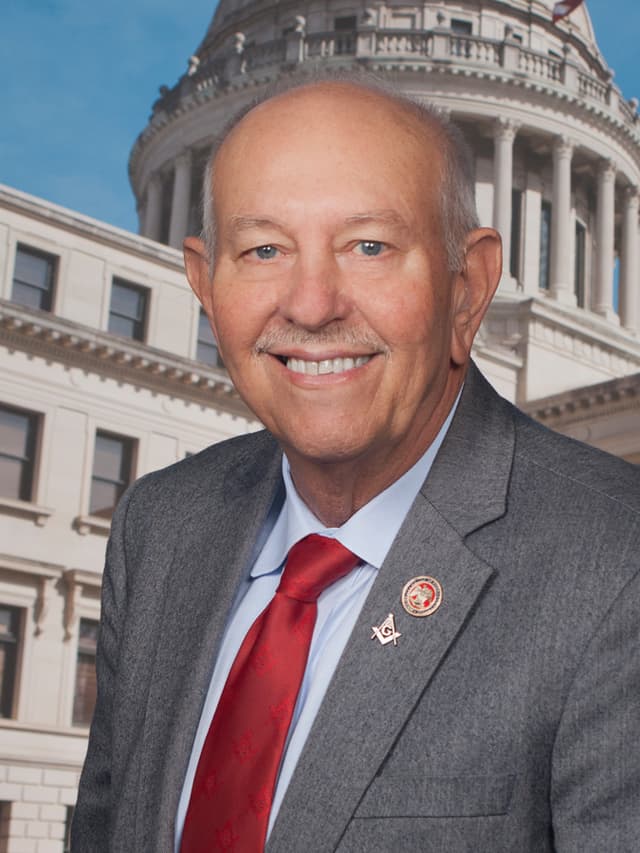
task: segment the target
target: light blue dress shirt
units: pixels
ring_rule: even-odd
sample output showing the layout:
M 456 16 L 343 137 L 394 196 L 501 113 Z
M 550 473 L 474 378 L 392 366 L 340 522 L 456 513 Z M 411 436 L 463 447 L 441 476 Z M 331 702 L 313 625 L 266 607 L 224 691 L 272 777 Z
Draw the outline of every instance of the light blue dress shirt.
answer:
M 287 459 L 283 457 L 282 471 L 286 490 L 285 500 L 269 531 L 263 531 L 264 543 L 253 565 L 244 591 L 237 599 L 227 625 L 197 730 L 176 816 L 176 853 L 179 849 L 184 822 L 199 758 L 213 716 L 235 657 L 249 628 L 275 595 L 288 550 L 297 542 L 309 534 L 316 533 L 335 538 L 360 558 L 362 563 L 322 593 L 318 600 L 318 611 L 306 668 L 294 712 L 278 777 L 268 825 L 268 837 L 307 737 L 337 664 L 369 591 L 398 531 L 429 472 L 434 459 L 448 429 L 457 405 L 457 399 L 438 435 L 422 457 L 398 480 L 360 509 L 339 528 L 326 528 L 313 514 L 299 496 L 293 483 Z

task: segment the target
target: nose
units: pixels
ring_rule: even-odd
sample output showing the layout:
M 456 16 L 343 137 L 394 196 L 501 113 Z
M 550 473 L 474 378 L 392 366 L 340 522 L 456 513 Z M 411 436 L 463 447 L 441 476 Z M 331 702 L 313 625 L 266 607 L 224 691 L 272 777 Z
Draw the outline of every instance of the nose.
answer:
M 312 253 L 300 253 L 292 267 L 289 282 L 281 301 L 281 312 L 285 319 L 297 325 L 311 330 L 320 328 L 336 320 L 343 319 L 347 312 L 347 308 L 341 272 L 332 251 L 316 251 Z

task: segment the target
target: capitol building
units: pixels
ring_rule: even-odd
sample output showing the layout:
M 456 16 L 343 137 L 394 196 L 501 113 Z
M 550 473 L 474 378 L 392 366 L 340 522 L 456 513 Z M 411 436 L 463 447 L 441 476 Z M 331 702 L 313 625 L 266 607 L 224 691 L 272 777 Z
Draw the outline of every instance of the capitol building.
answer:
M 640 463 L 640 120 L 637 100 L 620 91 L 598 46 L 586 2 L 554 26 L 551 0 L 441 0 L 414 5 L 400 0 L 220 0 L 208 30 L 175 85 L 161 88 L 147 124 L 133 146 L 128 166 L 139 217 L 139 235 L 125 231 L 0 185 L 0 497 L 0 853 L 64 853 L 95 695 L 94 666 L 102 564 L 113 506 L 131 480 L 227 437 L 259 428 L 230 383 L 206 320 L 185 281 L 180 248 L 185 235 L 199 233 L 201 184 L 209 147 L 231 116 L 278 80 L 305 81 L 324 70 L 364 69 L 388 79 L 409 96 L 430 101 L 461 128 L 472 150 L 480 223 L 495 226 L 502 234 L 506 259 L 499 290 L 474 347 L 474 358 L 497 389 L 544 424 Z

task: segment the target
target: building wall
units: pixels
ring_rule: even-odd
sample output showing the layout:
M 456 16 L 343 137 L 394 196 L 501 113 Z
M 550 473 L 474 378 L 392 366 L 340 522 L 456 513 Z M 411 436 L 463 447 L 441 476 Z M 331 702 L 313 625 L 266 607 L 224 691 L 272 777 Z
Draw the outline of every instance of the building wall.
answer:
M 36 414 L 38 423 L 30 498 L 21 500 L 9 492 L 0 468 L 0 611 L 19 615 L 16 637 L 17 658 L 11 700 L 0 721 L 0 853 L 60 853 L 86 747 L 87 725 L 73 719 L 83 647 L 82 626 L 90 628 L 99 619 L 99 593 L 109 519 L 106 514 L 92 515 L 90 502 L 97 430 L 127 438 L 135 444 L 129 480 L 177 461 L 211 443 L 256 428 L 221 368 L 195 361 L 198 307 L 184 278 L 180 253 L 4 188 L 0 188 L 0 408 Z M 51 311 L 36 310 L 13 301 L 16 248 L 40 250 L 55 258 L 55 280 Z M 114 276 L 148 288 L 149 317 L 143 342 L 108 333 L 110 294 Z M 7 435 L 5 423 L 0 426 L 0 455 Z M 6 701 L 10 686 L 5 676 L 2 698 Z M 0 643 L 8 637 L 0 619 Z

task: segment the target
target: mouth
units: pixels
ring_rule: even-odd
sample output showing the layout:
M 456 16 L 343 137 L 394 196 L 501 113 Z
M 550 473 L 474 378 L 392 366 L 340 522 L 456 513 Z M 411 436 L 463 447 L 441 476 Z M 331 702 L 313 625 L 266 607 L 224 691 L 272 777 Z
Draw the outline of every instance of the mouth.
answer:
M 318 360 L 308 360 L 297 358 L 282 356 L 277 356 L 278 360 L 285 365 L 287 369 L 295 373 L 312 376 L 334 374 L 340 374 L 352 369 L 364 366 L 373 358 L 373 354 L 368 356 L 346 357 L 340 357 Z

